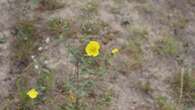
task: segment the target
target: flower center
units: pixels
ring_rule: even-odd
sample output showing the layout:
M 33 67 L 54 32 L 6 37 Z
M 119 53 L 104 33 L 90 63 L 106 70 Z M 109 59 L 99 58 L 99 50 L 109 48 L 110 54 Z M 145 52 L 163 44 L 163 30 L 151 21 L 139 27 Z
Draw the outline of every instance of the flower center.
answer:
M 89 50 L 94 53 L 97 52 L 97 48 L 95 47 L 93 47 Z

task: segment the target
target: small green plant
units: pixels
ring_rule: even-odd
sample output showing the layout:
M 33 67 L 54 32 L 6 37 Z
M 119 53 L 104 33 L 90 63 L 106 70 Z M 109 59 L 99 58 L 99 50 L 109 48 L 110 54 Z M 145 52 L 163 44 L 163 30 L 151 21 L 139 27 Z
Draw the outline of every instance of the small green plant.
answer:
M 50 20 L 49 20 L 48 24 L 50 32 L 51 30 L 54 34 L 58 34 L 56 35 L 62 34 L 70 30 L 70 24 L 67 20 L 59 18 L 54 18 Z
M 169 36 L 170 37 L 165 37 L 162 41 L 158 42 L 157 43 L 157 47 L 156 45 L 155 49 L 160 55 L 164 55 L 175 56 L 180 52 L 182 48 L 182 44 L 177 40 L 173 37 Z
M 6 38 L 1 36 L 0 37 L 0 44 L 2 44 L 6 42 Z
M 40 39 L 38 33 L 37 35 L 37 30 L 34 21 L 24 20 L 22 21 L 18 21 L 15 27 L 15 38 L 11 49 L 13 53 L 11 54 L 13 65 L 13 69 L 17 70 L 16 73 L 20 74 L 16 80 L 16 93 L 13 93 L 14 97 L 19 99 L 20 100 L 15 103 L 14 101 L 13 104 L 14 106 L 18 106 L 17 108 L 21 110 L 33 110 L 35 103 L 34 105 L 34 101 L 30 100 L 30 99 L 27 95 L 27 91 L 30 89 L 31 85 L 30 83 L 29 83 L 31 79 L 28 78 L 30 78 L 30 74 L 34 73 L 32 64 L 31 63 L 30 64 L 31 60 L 30 56 L 36 52 L 38 45 Z
M 109 90 L 105 91 L 101 96 L 99 101 L 98 99 L 99 103 L 98 101 L 99 106 L 103 107 L 104 105 L 104 107 L 110 104 L 113 98 L 113 94 L 112 90 Z
M 14 55 L 13 56 L 14 62 L 20 61 L 23 62 L 23 61 L 27 63 L 28 63 L 30 59 L 29 60 L 31 53 L 32 55 L 35 51 L 36 53 L 36 49 L 38 45 L 39 40 L 39 36 L 37 35 L 36 28 L 34 24 L 34 21 L 29 21 L 25 20 L 27 21 L 22 21 L 18 22 L 15 29 L 16 31 L 16 36 L 15 41 L 13 45 L 13 51 Z
M 50 97 L 52 97 L 51 92 L 53 90 L 54 86 L 54 77 L 52 71 L 45 68 L 40 68 L 40 75 L 38 74 L 36 70 L 34 70 L 34 66 L 32 65 L 25 69 L 25 70 L 20 77 L 17 78 L 16 83 L 16 88 L 17 94 L 15 94 L 19 100 L 18 104 L 18 108 L 20 108 L 20 110 L 24 110 L 29 109 L 27 110 L 32 110 L 36 109 L 39 104 L 48 103 Z M 28 96 L 28 91 L 33 88 L 37 90 L 38 94 L 39 95 L 34 98 L 32 98 Z M 31 76 L 34 75 L 34 77 Z M 33 81 L 30 80 L 34 79 L 33 80 Z
M 91 35 L 98 34 L 100 31 L 101 30 L 108 25 L 105 24 L 105 23 L 99 20 L 93 19 L 87 19 L 89 20 L 85 20 L 81 25 L 81 27 L 80 27 L 83 34 Z
M 134 69 L 141 66 L 141 65 L 143 61 L 143 52 L 141 48 L 141 44 L 135 40 L 131 39 L 129 39 L 128 42 L 128 44 L 125 50 L 127 53 L 129 57 L 129 61 L 127 61 L 127 65 L 129 69 Z
M 186 18 L 182 16 L 183 17 L 178 17 L 178 19 L 174 20 L 173 24 L 172 22 L 172 27 L 175 29 L 184 29 L 187 25 L 189 22 L 190 21 Z
M 167 98 L 163 96 L 160 96 L 156 98 L 156 103 L 158 104 L 159 108 L 159 110 L 176 110 L 176 107 L 173 105 L 175 104 L 173 104 L 169 102 L 168 102 Z
M 141 26 L 128 26 L 127 28 L 129 32 L 129 35 L 127 39 L 125 40 L 127 41 L 122 47 L 121 52 L 124 56 L 122 57 L 127 58 L 124 60 L 123 58 L 122 61 L 119 60 L 118 62 L 121 62 L 120 67 L 119 70 L 123 73 L 127 73 L 131 70 L 134 70 L 142 67 L 142 63 L 144 62 L 143 55 L 144 54 L 142 49 L 142 45 L 147 42 L 147 38 L 148 32 L 146 28 L 138 28 Z
M 31 104 L 29 99 L 27 95 L 26 96 L 27 88 L 26 88 L 28 84 L 28 81 L 21 77 L 17 79 L 16 82 L 17 91 L 19 98 L 20 102 L 19 103 L 19 107 L 21 110 L 30 109 L 32 106 L 32 104 Z
M 137 41 L 136 39 L 129 37 L 131 38 L 127 39 L 128 42 L 124 45 L 122 47 L 121 51 L 120 51 L 122 55 L 123 53 L 123 57 L 122 59 L 118 59 L 117 63 L 118 63 L 121 65 L 119 66 L 116 65 L 119 70 L 117 71 L 120 71 L 122 74 L 127 75 L 125 74 L 130 72 L 129 71 L 138 69 L 142 67 L 142 64 L 144 60 L 143 57 L 143 51 L 141 47 L 143 45 L 140 42 L 142 41 Z M 126 59 L 123 59 L 124 58 Z
M 54 81 L 54 74 L 51 70 L 45 69 L 43 68 L 41 71 L 41 72 L 38 79 L 37 80 L 37 88 L 38 88 L 40 92 L 44 93 L 44 95 L 48 95 L 50 92 L 51 91 L 53 90 L 55 82 Z
M 142 54 L 141 45 L 137 43 L 133 40 L 129 40 L 129 46 L 128 44 L 129 51 L 133 53 L 133 56 L 136 60 L 137 58 L 138 63 L 140 60 L 142 59 L 140 59 Z M 131 49 L 130 50 L 130 48 L 131 48 Z
M 106 104 L 107 102 L 107 104 L 111 102 L 111 98 L 110 93 L 106 93 L 96 97 L 96 92 L 93 90 L 97 89 L 97 83 L 95 83 L 99 80 L 105 75 L 107 66 L 106 67 L 106 62 L 107 62 L 104 56 L 102 56 L 104 55 L 99 53 L 99 47 L 98 49 L 92 56 L 86 56 L 92 54 L 90 53 L 95 51 L 92 51 L 91 52 L 91 48 L 95 48 L 94 49 L 100 45 L 97 41 L 90 41 L 92 42 L 88 44 L 85 49 L 86 52 L 90 51 L 90 52 L 85 54 L 82 50 L 78 48 L 73 46 L 73 47 L 68 46 L 68 47 L 70 54 L 70 61 L 74 64 L 76 69 L 75 70 L 74 75 L 70 76 L 68 81 L 66 81 L 64 88 L 64 93 L 65 93 L 68 100 L 66 100 L 64 105 L 61 106 L 62 110 L 87 110 L 94 109 L 95 104 L 92 103 L 97 103 L 92 101 L 94 98 L 99 101 L 98 102 L 100 105 L 100 102 Z M 97 45 L 91 45 L 95 43 Z M 90 48 L 87 46 L 91 46 Z M 103 92 L 101 91 L 101 93 L 105 93 Z

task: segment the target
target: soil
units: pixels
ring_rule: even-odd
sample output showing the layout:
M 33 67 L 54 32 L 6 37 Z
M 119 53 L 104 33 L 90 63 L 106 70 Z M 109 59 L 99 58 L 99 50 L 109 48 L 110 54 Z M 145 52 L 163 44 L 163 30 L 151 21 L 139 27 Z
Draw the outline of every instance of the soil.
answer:
M 191 0 L 96 0 L 99 4 L 97 8 L 98 12 L 94 17 L 104 22 L 109 25 L 110 29 L 114 33 L 112 40 L 107 44 L 102 47 L 105 49 L 116 47 L 120 47 L 127 43 L 128 36 L 128 32 L 126 25 L 128 25 L 147 28 L 148 32 L 147 41 L 143 43 L 141 47 L 143 51 L 143 59 L 144 61 L 139 69 L 125 69 L 123 61 L 128 61 L 128 55 L 124 52 L 120 54 L 113 59 L 113 65 L 118 68 L 109 71 L 108 75 L 104 80 L 108 87 L 113 89 L 115 95 L 109 108 L 109 110 L 159 110 L 155 98 L 159 96 L 166 96 L 171 103 L 177 103 L 173 95 L 174 91 L 172 90 L 170 82 L 168 80 L 174 77 L 182 67 L 186 67 L 195 65 L 195 5 L 189 2 Z M 66 75 L 74 71 L 74 65 L 69 63 L 68 52 L 64 45 L 59 43 L 50 35 L 42 30 L 48 20 L 57 17 L 68 19 L 70 19 L 75 22 L 76 20 L 75 27 L 81 24 L 83 19 L 78 19 L 81 15 L 81 8 L 86 1 L 84 0 L 64 0 L 66 6 L 55 10 L 48 10 L 40 9 L 40 7 L 32 4 L 29 0 L 0 0 L 0 37 L 6 38 L 6 42 L 0 44 L 0 110 L 3 110 L 7 103 L 7 99 L 14 93 L 14 88 L 15 79 L 19 74 L 14 72 L 15 67 L 13 68 L 11 56 L 12 52 L 11 48 L 14 40 L 14 28 L 18 20 L 28 19 L 29 20 L 34 19 L 38 20 L 37 26 L 40 30 L 40 35 L 44 37 L 40 46 L 44 49 L 40 54 L 44 54 L 47 59 L 47 66 L 55 71 L 55 78 L 60 81 L 66 78 Z M 156 44 L 156 42 L 168 35 L 173 36 L 184 44 L 186 45 L 185 50 L 181 52 L 179 57 L 181 57 L 183 64 L 178 63 L 178 57 L 167 57 L 158 55 L 154 52 L 152 47 Z M 148 94 L 139 89 L 139 82 L 144 83 L 149 82 L 152 89 Z M 52 39 L 49 44 L 45 43 L 46 38 Z M 102 32 L 100 35 L 91 37 L 101 39 Z M 183 19 L 188 21 L 184 24 L 179 24 Z M 68 42 L 73 42 L 77 45 L 77 40 L 72 41 L 65 41 Z M 171 25 L 177 22 L 176 27 Z M 50 110 L 48 106 L 45 110 Z M 180 110 L 179 106 L 176 110 Z M 193 106 L 191 110 L 195 110 Z

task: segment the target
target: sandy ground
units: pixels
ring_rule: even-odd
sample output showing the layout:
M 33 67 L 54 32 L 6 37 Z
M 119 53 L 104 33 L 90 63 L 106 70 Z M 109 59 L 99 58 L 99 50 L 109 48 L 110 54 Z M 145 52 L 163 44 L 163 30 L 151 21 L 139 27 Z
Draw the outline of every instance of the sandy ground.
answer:
M 149 30 L 147 37 L 148 41 L 143 43 L 142 48 L 144 52 L 144 57 L 143 55 L 144 62 L 141 69 L 133 70 L 124 69 L 122 61 L 128 60 L 127 55 L 123 54 L 116 57 L 116 63 L 112 64 L 120 70 L 111 70 L 109 74 L 105 79 L 105 81 L 109 87 L 113 89 L 116 95 L 110 107 L 110 110 L 158 110 L 154 98 L 157 96 L 166 96 L 170 102 L 176 103 L 175 102 L 170 85 L 167 81 L 167 79 L 172 78 L 179 71 L 181 67 L 195 65 L 195 6 L 188 3 L 187 0 L 137 0 L 126 0 L 122 1 L 118 0 L 99 0 L 98 14 L 94 16 L 110 25 L 112 32 L 120 33 L 108 44 L 104 46 L 107 48 L 115 46 L 120 46 L 126 43 L 126 39 L 128 38 L 128 31 L 123 23 L 128 21 L 128 24 L 139 27 L 145 27 Z M 10 64 L 11 61 L 9 56 L 11 51 L 9 48 L 12 40 L 12 29 L 18 19 L 29 19 L 36 18 L 40 19 L 40 26 L 45 23 L 48 19 L 55 17 L 60 17 L 75 20 L 77 19 L 81 12 L 80 7 L 82 7 L 86 0 L 66 0 L 66 7 L 52 11 L 37 11 L 33 9 L 35 7 L 29 4 L 31 3 L 22 2 L 18 3 L 17 0 L 0 0 L 0 37 L 2 36 L 6 38 L 6 43 L 0 44 L 0 103 L 0 110 L 4 103 L 6 97 L 8 97 L 12 89 L 11 85 L 13 84 L 12 80 L 14 80 L 15 74 L 10 72 L 11 69 Z M 56 77 L 58 80 L 66 77 L 67 73 L 63 72 L 64 66 L 68 72 L 73 71 L 73 66 L 67 62 L 67 53 L 65 47 L 62 45 L 52 46 L 58 43 L 51 41 L 51 44 L 41 44 L 43 48 L 51 47 L 51 49 L 47 49 L 43 52 L 48 59 L 48 66 L 56 71 Z M 175 36 L 184 43 L 189 44 L 185 52 L 181 53 L 181 57 L 184 63 L 181 65 L 173 58 L 162 57 L 157 55 L 153 52 L 152 47 L 155 43 L 157 41 L 167 35 Z M 149 94 L 144 93 L 137 88 L 137 82 L 149 82 L 153 91 Z M 178 26 L 173 28 L 170 24 L 181 19 L 187 19 L 188 22 L 183 29 Z M 51 37 L 43 32 L 42 34 L 44 38 Z M 120 71 L 121 68 L 125 71 Z M 115 13 L 112 12 L 116 9 Z M 191 109 L 195 110 L 195 108 Z
M 0 23 L 0 36 L 6 40 L 6 43 L 2 44 L 0 44 L 0 61 L 1 65 L 0 70 L 0 85 L 1 89 L 0 94 L 0 98 L 1 102 L 5 97 L 6 96 L 8 96 L 9 80 L 8 76 L 10 68 L 9 65 L 10 61 L 9 54 L 10 53 L 9 46 L 9 41 L 11 38 L 11 28 L 13 25 L 15 21 L 15 20 L 12 16 L 11 8 L 10 8 L 12 4 L 11 3 L 12 1 L 5 0 L 1 0 L 0 3 L 0 12 L 1 16 Z

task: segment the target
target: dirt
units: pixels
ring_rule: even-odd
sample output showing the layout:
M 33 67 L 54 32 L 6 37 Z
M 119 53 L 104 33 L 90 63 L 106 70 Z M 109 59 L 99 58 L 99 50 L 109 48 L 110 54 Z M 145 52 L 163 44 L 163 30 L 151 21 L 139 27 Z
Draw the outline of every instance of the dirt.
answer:
M 9 86 L 10 83 L 9 80 L 8 76 L 10 67 L 9 64 L 10 64 L 10 60 L 9 55 L 10 51 L 9 49 L 10 43 L 9 43 L 11 39 L 11 28 L 15 21 L 16 20 L 12 18 L 12 14 L 11 10 L 12 2 L 11 0 L 9 1 L 5 0 L 1 0 L 0 3 L 0 11 L 1 16 L 0 23 L 0 34 L 1 38 L 3 38 L 6 43 L 2 44 L 0 44 L 0 65 L 1 63 L 0 72 L 0 89 L 1 87 L 0 96 L 0 100 L 1 102 L 5 100 L 3 99 L 10 94 L 9 93 L 8 91 L 10 87 Z
M 102 47 L 106 49 L 116 47 L 121 47 L 126 44 L 129 36 L 125 23 L 132 26 L 142 27 L 146 27 L 148 31 L 147 42 L 144 42 L 141 47 L 143 51 L 143 57 L 144 61 L 141 65 L 141 68 L 133 70 L 129 69 L 124 70 L 122 66 L 123 61 L 128 60 L 128 57 L 123 56 L 122 53 L 115 58 L 116 62 L 113 64 L 118 68 L 122 68 L 124 71 L 122 72 L 117 69 L 110 70 L 107 76 L 104 80 L 109 87 L 113 89 L 115 95 L 109 108 L 111 110 L 159 110 L 155 100 L 156 97 L 161 96 L 167 97 L 169 102 L 176 103 L 175 98 L 172 93 L 174 92 L 171 88 L 171 86 L 168 80 L 174 77 L 178 72 L 182 66 L 186 67 L 195 65 L 195 6 L 189 3 L 188 0 L 134 0 L 99 0 L 98 12 L 94 17 L 108 24 L 112 31 L 113 32 L 118 33 L 113 35 L 113 40 Z M 19 0 L 0 0 L 0 37 L 2 36 L 6 38 L 6 43 L 0 44 L 0 98 L 0 110 L 4 110 L 3 108 L 6 104 L 7 100 L 6 99 L 13 91 L 13 85 L 15 80 L 16 74 L 10 73 L 12 69 L 10 66 L 11 61 L 10 56 L 11 51 L 10 46 L 12 45 L 13 37 L 13 29 L 17 21 L 23 19 L 38 19 L 38 27 L 44 26 L 47 21 L 55 17 L 59 17 L 69 19 L 76 21 L 76 26 L 83 22 L 79 19 L 78 19 L 81 14 L 81 8 L 84 4 L 86 0 L 64 0 L 66 4 L 65 7 L 55 10 L 50 11 L 46 10 L 36 10 L 37 7 L 27 0 L 23 0 L 19 2 Z M 46 65 L 55 71 L 56 80 L 62 80 L 66 78 L 66 75 L 74 71 L 74 66 L 69 63 L 69 55 L 64 45 L 55 41 L 53 37 L 44 32 L 40 28 L 40 33 L 43 37 L 42 44 L 39 45 L 44 49 L 39 53 L 43 54 L 46 59 Z M 187 45 L 185 51 L 180 54 L 183 62 L 182 65 L 177 62 L 177 58 L 165 57 L 157 55 L 153 51 L 153 47 L 157 41 L 162 40 L 166 35 L 176 36 L 174 37 Z M 153 91 L 147 94 L 140 90 L 138 86 L 140 82 L 149 82 Z M 187 24 L 175 24 L 178 26 L 171 26 L 176 22 L 183 19 L 187 20 Z M 45 40 L 50 37 L 50 42 L 46 44 Z M 92 38 L 96 38 L 101 39 L 101 35 L 97 37 L 92 36 Z M 104 32 L 100 33 L 104 36 Z M 195 110 L 193 106 L 191 110 Z M 118 59 L 121 62 L 117 62 Z M 177 109 L 180 110 L 179 106 Z

